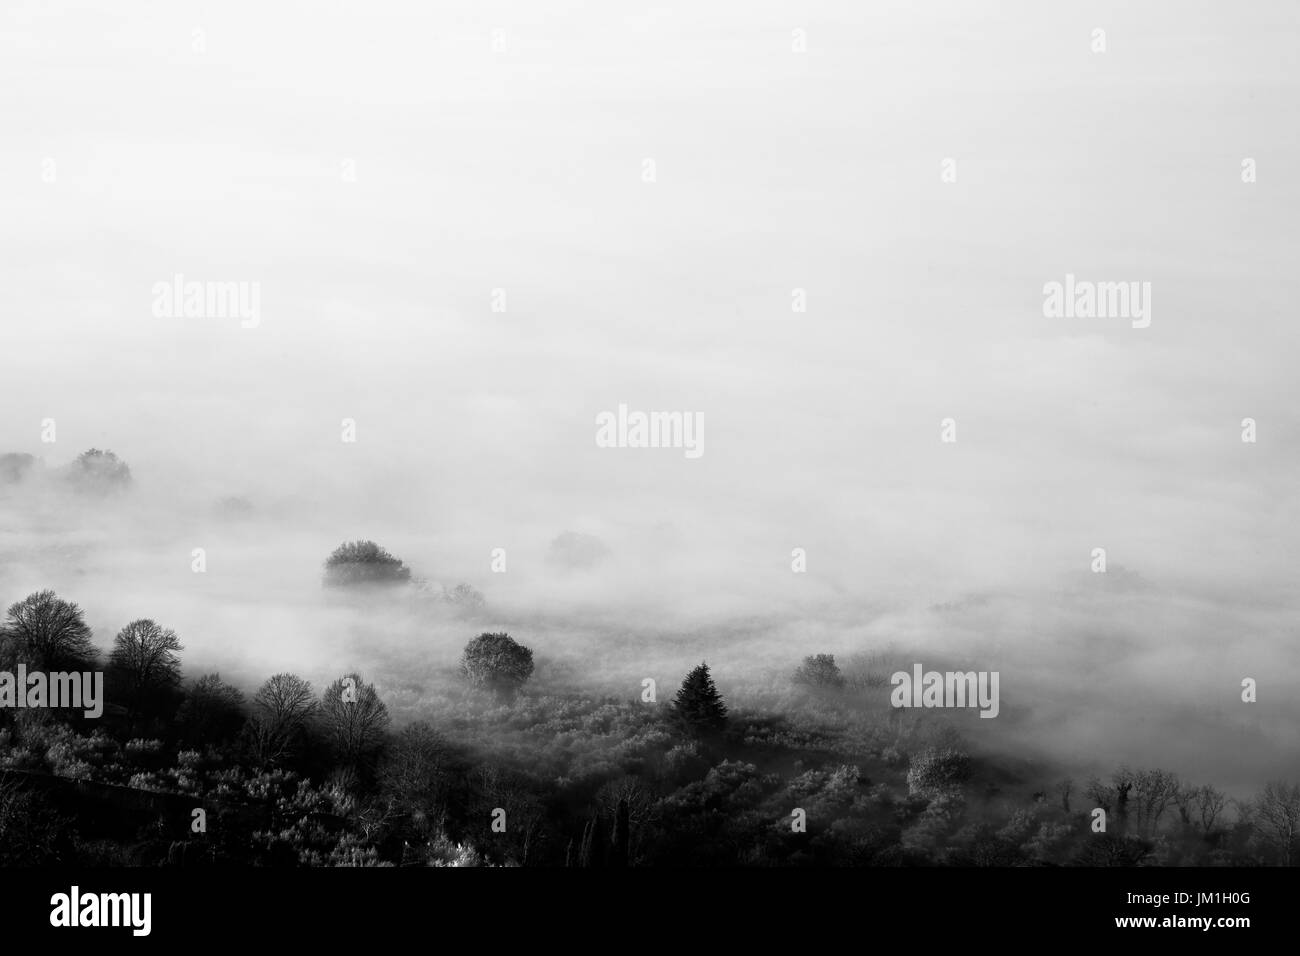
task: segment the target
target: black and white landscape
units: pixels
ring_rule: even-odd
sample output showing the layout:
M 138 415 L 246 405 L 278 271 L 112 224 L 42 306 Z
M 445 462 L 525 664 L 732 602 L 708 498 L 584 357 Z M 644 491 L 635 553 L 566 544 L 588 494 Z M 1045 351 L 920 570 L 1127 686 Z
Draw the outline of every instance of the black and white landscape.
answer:
M 1296 410 L 1300 24 L 1290 3 L 754 3 L 398 2 L 164 4 L 13 0 L 0 40 L 0 865 L 569 867 L 1286 866 L 1300 863 L 1299 420 Z

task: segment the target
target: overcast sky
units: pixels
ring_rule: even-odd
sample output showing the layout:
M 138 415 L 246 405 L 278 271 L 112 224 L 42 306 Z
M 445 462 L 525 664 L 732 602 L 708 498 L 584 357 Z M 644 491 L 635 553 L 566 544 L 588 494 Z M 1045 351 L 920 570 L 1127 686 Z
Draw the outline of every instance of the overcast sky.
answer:
M 204 507 L 231 493 L 280 510 L 286 525 L 227 563 L 228 593 L 271 581 L 278 562 L 310 584 L 323 549 L 346 537 L 379 536 L 433 577 L 471 580 L 520 606 L 545 593 L 534 567 L 552 536 L 569 529 L 598 534 L 623 562 L 619 576 L 584 592 L 594 603 L 663 602 L 688 611 L 761 614 L 783 603 L 879 608 L 882 633 L 923 644 L 1030 648 L 1113 626 L 1133 657 L 1120 679 L 1165 694 L 1171 668 L 1230 706 L 1237 677 L 1294 666 L 1300 426 L 1296 415 L 1299 110 L 1295 5 L 1280 3 L 578 3 L 59 3 L 10 0 L 0 21 L 0 451 L 28 452 L 58 466 L 93 444 L 128 460 L 154 520 L 137 533 L 173 539 L 182 571 Z M 127 614 L 125 594 L 204 621 L 184 593 L 149 582 L 156 560 L 106 551 L 92 582 L 59 562 L 7 556 L 0 567 L 5 603 L 48 581 Z M 705 454 L 595 447 L 595 417 L 619 406 L 702 414 Z M 1045 318 L 1042 287 L 1069 274 L 1085 280 L 1150 282 L 1151 325 L 1138 329 L 1126 318 Z M 155 317 L 151 288 L 180 272 L 189 280 L 260 283 L 260 321 Z M 1097 584 L 1088 564 L 1099 546 L 1136 607 L 1062 603 Z M 977 596 L 959 624 L 907 615 Z M 487 572 L 492 547 L 519 555 L 500 582 Z M 192 634 L 213 660 L 230 636 Z M 808 549 L 809 574 L 790 574 L 793 547 Z M 940 421 L 955 418 L 958 442 L 940 443 Z M 1240 441 L 1244 417 L 1258 421 L 1257 443 Z M 357 442 L 340 441 L 341 419 L 356 419 Z M 57 421 L 57 442 L 40 442 L 45 418 Z M 792 312 L 792 289 L 806 290 L 807 311 Z M 1256 160 L 1257 182 L 1242 183 L 1244 159 Z M 1070 676 L 1023 651 L 1045 675 Z

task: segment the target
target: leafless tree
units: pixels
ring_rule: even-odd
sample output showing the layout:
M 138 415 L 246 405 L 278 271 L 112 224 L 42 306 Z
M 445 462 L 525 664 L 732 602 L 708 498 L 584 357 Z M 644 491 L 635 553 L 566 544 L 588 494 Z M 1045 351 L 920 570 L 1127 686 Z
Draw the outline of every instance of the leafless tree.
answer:
M 78 605 L 61 599 L 51 590 L 43 590 L 29 595 L 8 608 L 6 619 L 0 629 L 0 658 L 7 664 L 25 663 L 29 668 L 51 671 L 81 671 L 93 669 L 99 654 L 91 642 L 91 632 Z
M 1226 795 L 1209 784 L 1196 788 L 1194 802 L 1197 815 L 1197 819 L 1205 835 L 1209 834 L 1226 807 L 1228 800 Z
M 177 654 L 183 647 L 174 631 L 162 627 L 151 619 L 138 619 L 127 624 L 117 634 L 108 660 L 109 678 L 116 692 L 126 701 L 128 721 L 133 726 L 138 716 L 156 699 L 179 686 L 181 679 L 181 663 Z
M 1099 807 L 1109 814 L 1114 807 L 1116 796 L 1114 788 L 1104 783 L 1099 778 L 1095 777 L 1090 778 L 1083 793 L 1095 807 Z
M 1158 769 L 1140 771 L 1132 774 L 1134 816 L 1140 833 L 1151 833 L 1157 829 L 1161 818 L 1171 803 L 1173 803 L 1181 787 L 1181 783 L 1175 774 Z
M 288 758 L 294 754 L 308 725 L 316 710 L 315 696 L 310 683 L 293 674 L 281 673 L 269 678 L 253 697 L 253 715 L 249 723 L 250 742 L 257 758 L 264 762 L 277 762 Z
M 418 831 L 432 830 L 442 823 L 455 782 L 462 769 L 462 760 L 451 743 L 426 722 L 418 721 L 404 728 L 394 738 L 384 757 L 378 780 L 387 803 L 393 807 L 395 813 L 407 816 Z
M 386 705 L 380 699 L 373 685 L 364 682 L 359 674 L 353 673 L 334 681 L 323 693 L 318 711 L 323 728 L 337 756 L 347 764 L 358 764 L 368 759 L 381 747 L 390 718 Z
M 1280 851 L 1284 865 L 1291 866 L 1296 857 L 1297 843 L 1300 839 L 1300 785 L 1288 784 L 1278 781 L 1270 781 L 1254 803 L 1255 827 L 1265 839 Z
M 625 776 L 605 783 L 596 793 L 596 802 L 600 818 L 609 821 L 618 821 L 620 812 L 624 813 L 628 831 L 626 835 L 627 840 L 628 862 L 636 863 L 645 832 L 644 827 L 658 819 L 658 795 L 639 778 L 632 776 Z
M 519 864 L 526 865 L 531 848 L 542 833 L 545 825 L 545 816 L 543 807 L 523 776 L 491 764 L 486 764 L 475 768 L 470 775 L 470 783 L 480 810 L 479 814 L 486 822 L 495 808 L 506 810 L 506 829 L 504 835 L 489 831 L 488 840 L 507 846 L 506 857 L 513 857 Z

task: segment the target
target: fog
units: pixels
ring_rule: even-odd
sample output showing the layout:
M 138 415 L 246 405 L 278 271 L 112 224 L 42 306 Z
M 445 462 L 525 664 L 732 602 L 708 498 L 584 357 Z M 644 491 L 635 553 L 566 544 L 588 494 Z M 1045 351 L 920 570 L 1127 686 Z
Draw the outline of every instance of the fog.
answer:
M 847 656 L 892 646 L 903 659 L 1001 671 L 1002 715 L 965 727 L 975 745 L 1099 771 L 1122 761 L 1163 767 L 1241 794 L 1293 769 L 1299 756 L 1296 641 L 1299 424 L 1294 408 L 1296 253 L 1296 23 L 1286 4 L 1204 7 L 1007 3 L 994 16 L 956 4 L 721 4 L 637 12 L 628 4 L 436 4 L 223 4 L 216 9 L 16 3 L 0 41 L 0 244 L 0 450 L 42 457 L 44 473 L 0 490 L 0 603 L 48 586 L 84 608 L 101 647 L 130 619 L 150 616 L 181 634 L 187 675 L 216 670 L 249 689 L 279 669 L 322 683 L 357 667 L 405 720 L 445 686 L 466 639 L 502 627 L 535 650 L 540 690 L 634 695 L 653 676 L 664 694 L 705 657 L 725 694 L 741 703 L 815 652 Z M 321 589 L 321 562 L 342 540 L 375 539 L 436 586 L 472 583 L 489 602 L 481 620 L 457 619 L 427 593 L 351 602 Z M 1152 283 L 1152 321 L 1043 317 L 1043 285 L 1066 277 Z M 702 414 L 705 451 L 596 447 L 595 416 L 619 406 Z M 179 273 L 192 280 L 260 283 L 260 319 L 156 317 L 152 288 Z M 89 447 L 112 449 L 135 475 L 130 493 L 101 500 L 68 493 L 56 472 Z M 561 569 L 546 560 L 550 541 L 567 530 L 599 537 L 611 555 L 594 569 Z M 1240 701 L 1244 677 L 1259 680 L 1258 703 Z M 229 496 L 252 505 L 244 517 L 217 508 Z M 1093 28 L 1107 29 L 1107 52 L 1089 51 Z M 1258 182 L 1241 182 L 1244 157 L 1258 160 Z M 952 417 L 958 441 L 940 442 L 940 420 Z M 1258 421 L 1258 442 L 1241 441 L 1245 417 Z M 491 571 L 492 549 L 506 549 L 507 572 Z M 791 573 L 794 548 L 806 550 L 807 573 Z M 791 53 L 793 29 L 806 30 L 807 52 Z M 957 182 L 940 181 L 946 157 L 957 159 Z M 1090 570 L 1097 547 L 1107 550 L 1107 574 Z

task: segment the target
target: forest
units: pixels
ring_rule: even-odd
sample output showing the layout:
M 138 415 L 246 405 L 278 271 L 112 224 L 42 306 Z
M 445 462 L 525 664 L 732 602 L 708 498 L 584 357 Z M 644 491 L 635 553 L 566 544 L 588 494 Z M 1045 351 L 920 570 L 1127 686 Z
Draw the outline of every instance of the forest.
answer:
M 292 672 L 271 673 L 255 686 L 237 686 L 216 673 L 186 673 L 184 636 L 148 616 L 130 620 L 102 647 L 74 595 L 47 589 L 10 597 L 0 629 L 0 673 L 100 675 L 105 696 L 99 716 L 74 708 L 0 706 L 0 865 L 76 864 L 101 866 L 532 866 L 536 867 L 787 866 L 1293 866 L 1300 848 L 1300 785 L 1277 779 L 1245 798 L 1157 767 L 1120 766 L 1079 780 L 1060 767 L 1011 757 L 971 739 L 978 713 L 891 707 L 889 674 L 912 669 L 915 659 L 895 646 L 837 658 L 833 653 L 795 654 L 766 687 L 727 697 L 728 675 L 703 660 L 662 688 L 648 678 L 615 695 L 534 678 L 549 649 L 526 633 L 489 629 L 487 599 L 470 584 L 435 589 L 375 540 L 353 540 L 329 553 L 320 570 L 321 598 L 367 609 L 415 594 L 464 632 L 464 649 L 435 692 L 394 719 L 381 682 L 357 668 L 318 685 Z M 130 470 L 109 453 L 91 449 L 63 477 L 105 495 L 130 484 Z M 563 534 L 554 545 L 558 559 L 584 564 L 601 559 L 600 544 Z M 22 474 L 30 464 L 0 458 L 0 474 Z

